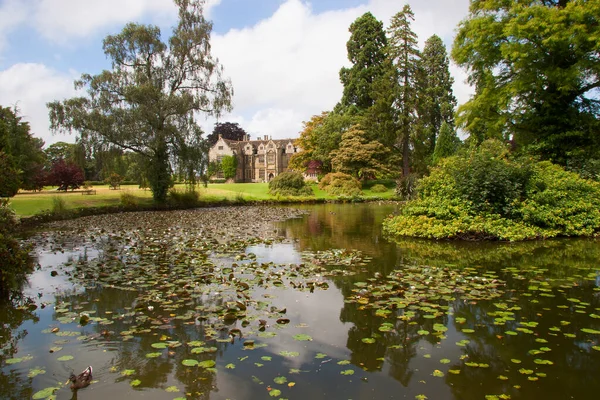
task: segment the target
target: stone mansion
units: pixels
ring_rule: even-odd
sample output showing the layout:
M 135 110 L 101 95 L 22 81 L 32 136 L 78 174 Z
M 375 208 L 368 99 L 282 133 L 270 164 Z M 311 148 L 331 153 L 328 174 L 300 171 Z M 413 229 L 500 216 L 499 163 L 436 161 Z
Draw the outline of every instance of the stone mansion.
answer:
M 220 162 L 224 156 L 235 156 L 237 160 L 236 182 L 268 182 L 280 173 L 287 171 L 290 158 L 295 154 L 302 150 L 295 146 L 293 139 L 288 139 L 274 140 L 265 135 L 263 139 L 251 140 L 248 134 L 243 141 L 237 141 L 225 139 L 220 136 L 218 140 L 215 144 L 209 151 L 209 162 L 215 161 Z M 222 173 L 217 178 L 223 178 Z

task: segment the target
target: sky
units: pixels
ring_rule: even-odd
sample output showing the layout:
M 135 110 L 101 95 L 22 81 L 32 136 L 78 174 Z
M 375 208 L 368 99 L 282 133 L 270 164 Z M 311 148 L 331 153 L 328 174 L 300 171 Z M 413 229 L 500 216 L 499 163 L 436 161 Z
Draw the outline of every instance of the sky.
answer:
M 432 34 L 440 35 L 450 52 L 458 23 L 467 16 L 469 0 L 250 0 L 206 0 L 205 15 L 213 21 L 212 52 L 224 66 L 224 75 L 232 80 L 234 91 L 232 112 L 221 117 L 219 122 L 237 122 L 254 138 L 265 135 L 278 139 L 298 137 L 303 125 L 312 116 L 332 109 L 341 97 L 343 89 L 339 79 L 339 69 L 350 64 L 347 59 L 346 44 L 350 36 L 348 29 L 352 21 L 369 11 L 387 27 L 392 16 L 401 10 L 405 3 L 410 4 L 416 18 L 411 28 L 417 33 L 421 47 Z M 102 41 L 107 35 L 119 33 L 127 22 L 158 25 L 163 35 L 168 36 L 177 19 L 176 8 L 171 0 L 0 0 L 0 106 L 17 107 L 24 120 L 30 123 L 33 135 L 41 138 L 49 145 L 58 141 L 74 142 L 76 136 L 50 133 L 46 103 L 76 96 L 73 81 L 85 73 L 94 75 L 111 66 L 102 50 Z M 465 82 L 467 75 L 461 68 L 451 64 L 451 72 L 455 80 L 454 91 L 460 105 L 468 100 L 473 91 Z M 213 130 L 215 119 L 200 117 L 198 122 L 207 134 Z

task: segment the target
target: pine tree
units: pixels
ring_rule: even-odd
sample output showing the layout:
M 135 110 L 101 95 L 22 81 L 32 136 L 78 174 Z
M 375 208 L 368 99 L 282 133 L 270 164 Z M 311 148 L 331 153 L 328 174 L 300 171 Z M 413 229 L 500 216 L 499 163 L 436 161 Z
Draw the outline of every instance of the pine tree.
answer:
M 405 179 L 410 173 L 410 150 L 411 132 L 416 116 L 417 94 L 416 85 L 420 55 L 417 45 L 417 34 L 411 30 L 411 23 L 414 19 L 414 14 L 407 3 L 401 11 L 393 16 L 388 31 L 388 54 L 397 72 L 397 84 L 393 101 L 393 105 L 396 115 L 396 122 L 398 129 L 398 142 L 402 156 L 402 175 Z
M 435 165 L 442 159 L 450 156 L 456 153 L 457 150 L 460 143 L 460 140 L 456 134 L 456 133 L 448 123 L 444 121 L 441 126 L 438 139 L 436 142 L 435 149 L 433 153 L 433 165 Z
M 372 85 L 383 74 L 382 65 L 386 58 L 385 51 L 386 37 L 382 22 L 377 20 L 371 13 L 367 12 L 352 23 L 350 27 L 351 37 L 347 43 L 348 58 L 353 65 L 349 68 L 341 68 L 340 73 L 340 79 L 344 87 L 343 96 L 337 107 L 338 111 L 345 111 L 353 106 L 357 108 L 359 113 L 371 107 L 375 102 Z

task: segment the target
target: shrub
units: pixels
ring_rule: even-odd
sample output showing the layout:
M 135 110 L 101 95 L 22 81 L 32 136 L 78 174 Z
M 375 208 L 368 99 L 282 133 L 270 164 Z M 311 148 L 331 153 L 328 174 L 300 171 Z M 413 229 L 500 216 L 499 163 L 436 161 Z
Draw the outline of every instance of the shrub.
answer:
M 311 196 L 314 194 L 311 187 L 304 181 L 304 177 L 298 172 L 290 172 L 281 173 L 269 182 L 269 194 L 276 196 Z
M 27 249 L 22 247 L 19 243 L 12 235 L 15 229 L 17 222 L 14 212 L 8 205 L 8 200 L 0 200 L 0 258 L 2 261 L 2 266 L 0 269 L 0 298 L 5 299 L 9 298 L 13 292 L 19 291 L 26 280 L 27 274 L 33 270 L 33 265 L 32 260 Z
M 198 192 L 194 190 L 179 191 L 175 189 L 171 189 L 168 194 L 168 202 L 172 205 L 178 207 L 182 207 L 186 208 L 190 207 L 195 207 L 199 205 L 199 198 L 200 196 Z
M 114 190 L 118 189 L 122 183 L 124 178 L 120 175 L 116 173 L 110 173 L 112 174 L 103 181 L 108 185 Z
M 125 191 L 120 194 L 120 199 L 121 205 L 125 206 L 126 207 L 134 207 L 138 205 L 137 197 L 132 194 L 132 193 L 128 191 Z
M 52 206 L 51 213 L 55 215 L 62 215 L 66 214 L 67 210 L 66 202 L 65 201 L 61 196 L 57 195 L 52 197 Z
M 407 203 L 399 216 L 387 219 L 384 223 L 384 232 L 396 236 L 410 236 L 439 239 L 445 238 L 519 240 L 564 236 L 590 236 L 600 232 L 600 184 L 583 178 L 549 162 L 535 162 L 524 159 L 511 159 L 499 141 L 486 141 L 481 147 L 472 150 L 469 154 L 442 159 L 438 167 L 432 169 L 431 175 L 422 179 L 418 186 L 418 198 Z
M 381 184 L 375 184 L 375 185 L 371 187 L 371 191 L 375 193 L 384 193 L 388 191 L 388 188 L 385 186 Z
M 362 194 L 361 187 L 361 183 L 356 178 L 344 173 L 337 172 L 328 174 L 319 182 L 319 188 L 334 196 L 358 196 Z

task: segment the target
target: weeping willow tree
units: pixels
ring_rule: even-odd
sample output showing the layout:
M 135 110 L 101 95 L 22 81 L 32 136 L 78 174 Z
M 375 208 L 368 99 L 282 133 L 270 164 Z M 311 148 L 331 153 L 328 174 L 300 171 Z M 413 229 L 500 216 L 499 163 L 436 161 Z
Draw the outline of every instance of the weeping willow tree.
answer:
M 187 161 L 189 165 L 204 165 L 193 161 L 191 157 L 207 157 L 203 152 L 191 150 L 203 145 L 202 131 L 194 119 L 197 114 L 216 116 L 231 109 L 232 86 L 230 81 L 223 77 L 223 69 L 218 60 L 211 55 L 210 36 L 212 24 L 203 17 L 204 0 L 174 0 L 179 10 L 179 20 L 167 41 L 163 41 L 160 30 L 157 26 L 128 23 L 120 34 L 107 36 L 103 43 L 103 50 L 112 63 L 112 68 L 97 75 L 84 74 L 75 83 L 76 89 L 87 89 L 87 95 L 48 103 L 51 129 L 57 132 L 78 132 L 84 141 L 89 139 L 135 152 L 148 160 L 147 175 L 155 202 L 165 203 L 170 182 L 171 168 L 170 160 Z

